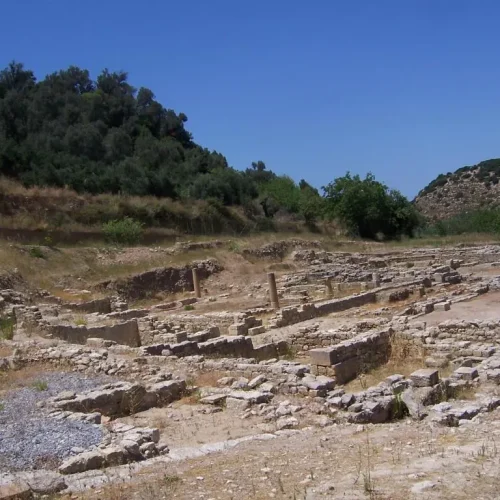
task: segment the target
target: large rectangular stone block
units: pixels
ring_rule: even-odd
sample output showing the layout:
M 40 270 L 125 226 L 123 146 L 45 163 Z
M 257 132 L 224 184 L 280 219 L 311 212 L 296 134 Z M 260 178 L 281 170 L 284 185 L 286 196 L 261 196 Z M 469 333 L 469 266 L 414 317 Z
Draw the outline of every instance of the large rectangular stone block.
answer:
M 326 348 L 321 348 L 311 349 L 309 352 L 312 365 L 327 366 L 331 366 L 333 364 L 332 359 L 335 359 L 336 354 L 333 347 L 328 347 Z
M 415 387 L 424 387 L 433 386 L 439 383 L 439 374 L 437 370 L 430 368 L 422 369 L 413 372 L 410 376 L 410 378 L 413 382 Z

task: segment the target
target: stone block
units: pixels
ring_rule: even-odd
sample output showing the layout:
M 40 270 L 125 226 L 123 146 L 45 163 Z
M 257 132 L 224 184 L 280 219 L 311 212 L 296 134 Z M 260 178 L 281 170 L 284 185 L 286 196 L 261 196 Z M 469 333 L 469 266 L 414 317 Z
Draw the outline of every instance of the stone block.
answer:
M 228 327 L 228 331 L 229 335 L 234 336 L 247 335 L 248 333 L 248 326 L 244 323 L 237 323 L 233 324 Z
M 254 326 L 256 327 L 249 328 L 248 331 L 248 335 L 252 336 L 254 335 L 258 335 L 264 333 L 265 333 L 266 330 L 264 326 Z
M 437 311 L 446 311 L 450 310 L 451 306 L 452 305 L 448 302 L 440 302 L 435 304 L 434 305 L 434 310 Z
M 311 349 L 309 352 L 311 363 L 312 365 L 325 366 L 329 366 L 333 365 L 333 363 L 336 357 L 336 353 L 333 347 L 327 348 L 321 348 Z
M 465 367 L 465 366 L 459 368 L 453 372 L 452 376 L 457 379 L 466 380 L 470 381 L 479 377 L 478 371 L 476 368 L 472 367 Z
M 200 399 L 199 402 L 201 404 L 207 404 L 217 406 L 223 406 L 226 400 L 227 396 L 224 394 L 213 394 L 211 395 L 210 395 Z
M 268 380 L 267 379 L 264 375 L 261 374 L 252 379 L 248 384 L 248 387 L 252 389 L 254 389 Z
M 427 369 L 421 369 L 414 372 L 410 375 L 410 379 L 411 379 L 415 387 L 430 387 L 435 385 L 439 383 L 439 375 L 438 370 L 429 368 Z

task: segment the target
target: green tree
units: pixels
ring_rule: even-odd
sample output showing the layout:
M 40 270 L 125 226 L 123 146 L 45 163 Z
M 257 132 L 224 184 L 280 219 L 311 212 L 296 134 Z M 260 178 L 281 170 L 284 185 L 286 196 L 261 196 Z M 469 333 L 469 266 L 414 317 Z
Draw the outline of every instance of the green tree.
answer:
M 268 205 L 272 203 L 280 207 L 282 207 L 290 213 L 298 213 L 300 208 L 300 190 L 293 180 L 287 176 L 278 176 L 261 186 L 261 197 Z
M 327 215 L 331 218 L 337 218 L 345 224 L 348 229 L 362 237 L 370 238 L 385 237 L 393 238 L 403 234 L 411 235 L 418 225 L 419 221 L 417 212 L 408 200 L 396 190 L 389 190 L 387 186 L 375 180 L 374 176 L 370 172 L 363 180 L 357 175 L 352 176 L 348 173 L 343 177 L 338 178 L 323 188 L 325 199 L 325 207 Z

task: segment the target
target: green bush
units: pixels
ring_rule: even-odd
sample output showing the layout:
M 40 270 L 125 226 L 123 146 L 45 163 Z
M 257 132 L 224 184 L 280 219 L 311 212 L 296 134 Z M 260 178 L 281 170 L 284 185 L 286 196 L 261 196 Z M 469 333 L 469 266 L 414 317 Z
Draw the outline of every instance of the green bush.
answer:
M 123 218 L 125 219 L 109 221 L 103 225 L 103 231 L 105 239 L 107 242 L 120 245 L 127 244 L 136 244 L 141 240 L 143 232 L 143 224 L 129 217 Z
M 351 176 L 348 172 L 344 177 L 340 177 L 323 188 L 325 196 L 325 212 L 330 218 L 340 220 L 353 234 L 366 238 L 381 240 L 400 237 L 404 235 L 411 236 L 421 223 L 419 215 L 413 205 L 400 193 L 375 180 L 373 175 L 368 173 L 364 180 L 357 175 Z
M 30 247 L 29 253 L 31 257 L 44 259 L 45 257 L 45 255 L 40 247 L 36 246 L 35 246 L 31 248 Z
M 15 319 L 11 317 L 2 317 L 4 318 L 0 318 L 0 338 L 7 340 L 12 340 L 14 336 L 15 323 Z
M 38 391 L 41 392 L 48 390 L 48 384 L 46 381 L 40 380 L 38 380 L 32 383 L 33 388 Z

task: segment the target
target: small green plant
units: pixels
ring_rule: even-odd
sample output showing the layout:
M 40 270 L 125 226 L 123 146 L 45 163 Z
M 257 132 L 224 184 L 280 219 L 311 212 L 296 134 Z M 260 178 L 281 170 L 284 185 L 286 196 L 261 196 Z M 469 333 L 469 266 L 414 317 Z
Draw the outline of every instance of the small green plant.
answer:
M 185 311 L 190 311 L 195 309 L 196 308 L 192 305 L 188 304 L 189 305 L 185 305 L 184 308 Z
M 0 402 L 0 412 L 4 410 L 5 408 L 5 404 L 2 402 Z
M 40 380 L 36 380 L 32 385 L 34 389 L 40 392 L 46 391 L 48 389 L 48 385 L 46 381 Z
M 29 253 L 31 257 L 36 258 L 45 259 L 45 255 L 42 250 L 39 246 L 35 246 L 30 248 Z
M 409 412 L 407 407 L 405 403 L 403 402 L 401 393 L 395 393 L 394 395 L 395 397 L 392 410 L 392 418 L 395 419 L 401 419 L 409 415 Z
M 15 319 L 11 317 L 4 317 L 0 319 L 0 338 L 7 340 L 12 340 L 14 336 L 15 324 Z
M 233 252 L 234 253 L 238 253 L 241 251 L 241 247 L 239 243 L 235 241 L 230 241 L 228 247 L 229 251 Z
M 51 236 L 47 235 L 44 239 L 44 245 L 48 247 L 53 247 L 54 242 Z
M 180 481 L 180 478 L 177 476 L 164 475 L 164 481 L 167 485 L 171 485 Z
M 103 231 L 105 239 L 108 243 L 123 245 L 127 244 L 131 245 L 136 244 L 141 240 L 143 232 L 143 224 L 129 217 L 123 218 L 125 219 L 109 221 L 103 225 Z
M 76 318 L 75 319 L 74 321 L 76 326 L 85 326 L 88 324 L 87 319 L 81 316 L 80 316 Z

